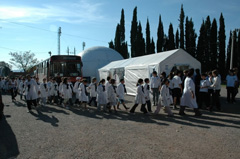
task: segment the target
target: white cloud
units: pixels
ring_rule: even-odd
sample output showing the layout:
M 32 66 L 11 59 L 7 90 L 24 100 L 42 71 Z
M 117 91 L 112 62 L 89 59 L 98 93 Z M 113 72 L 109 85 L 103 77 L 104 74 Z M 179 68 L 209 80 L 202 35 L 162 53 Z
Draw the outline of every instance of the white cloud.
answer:
M 101 13 L 101 3 L 90 3 L 85 0 L 81 0 L 73 3 L 71 2 L 66 3 L 50 4 L 52 5 L 47 4 L 40 6 L 42 7 L 24 6 L 0 6 L 0 19 L 7 20 L 13 20 L 16 22 L 21 22 L 36 23 L 46 21 L 56 21 L 68 23 L 72 23 L 93 22 L 97 22 L 102 20 L 105 18 Z

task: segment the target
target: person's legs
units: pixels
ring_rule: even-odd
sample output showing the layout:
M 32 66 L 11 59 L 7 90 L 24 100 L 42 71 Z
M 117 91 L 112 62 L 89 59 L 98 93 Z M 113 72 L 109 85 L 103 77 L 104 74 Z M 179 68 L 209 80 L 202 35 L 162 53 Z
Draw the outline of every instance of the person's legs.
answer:
M 151 101 L 149 100 L 147 101 L 146 102 L 148 110 L 148 112 L 152 112 L 151 107 Z
M 158 114 L 159 113 L 161 108 L 162 108 L 162 106 L 159 102 L 158 105 L 154 113 L 154 114 Z
M 153 93 L 153 104 L 156 105 L 156 99 L 157 95 L 156 88 L 154 88 L 152 89 Z
M 168 116 L 173 116 L 173 114 L 169 106 L 165 106 L 165 110 L 168 114 Z
M 184 111 L 185 111 L 185 106 L 180 106 L 179 115 L 186 115 Z
M 227 87 L 227 102 L 230 103 L 230 96 L 231 92 L 230 87 Z
M 130 113 L 134 113 L 136 108 L 138 105 L 139 104 L 136 104 L 131 108 Z
M 144 114 L 148 113 L 148 112 L 145 106 L 146 106 L 146 104 L 142 104 L 141 107 L 141 109 L 140 109 Z
M 27 105 L 28 111 L 31 111 L 32 107 L 31 108 L 32 103 L 31 100 L 27 100 Z

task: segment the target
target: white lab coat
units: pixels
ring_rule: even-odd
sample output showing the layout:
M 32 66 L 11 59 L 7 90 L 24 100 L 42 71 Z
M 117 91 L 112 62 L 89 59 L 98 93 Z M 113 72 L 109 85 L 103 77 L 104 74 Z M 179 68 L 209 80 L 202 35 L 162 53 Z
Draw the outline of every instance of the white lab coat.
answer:
M 119 84 L 118 85 L 116 91 L 117 96 L 118 94 L 118 98 L 124 100 L 124 93 L 125 95 L 124 87 L 122 83 L 121 83 Z
M 69 84 L 61 84 L 60 88 L 60 92 L 63 99 L 68 99 L 72 98 L 72 90 Z
M 96 97 L 97 95 L 97 90 L 96 92 L 97 88 L 97 84 L 95 83 L 91 83 L 88 87 L 88 89 L 90 93 L 90 97 Z
M 110 84 L 108 80 L 105 84 L 105 88 L 107 97 L 106 96 L 107 100 L 107 104 L 109 102 L 108 99 L 108 93 L 107 93 L 110 86 Z
M 106 88 L 104 91 L 104 88 L 105 86 L 101 84 L 99 86 L 98 84 L 97 91 L 97 101 L 99 105 L 106 105 L 108 103 L 107 98 Z
M 79 100 L 83 102 L 88 102 L 88 96 L 85 94 L 87 93 L 85 87 L 85 86 L 82 82 L 79 87 L 79 93 L 80 91 L 79 96 Z
M 150 99 L 150 86 L 149 85 L 145 83 L 144 88 L 144 92 L 146 99 L 146 101 L 149 101 Z
M 80 95 L 78 94 L 80 94 L 79 87 L 81 83 L 77 81 L 76 81 L 73 88 L 73 91 L 76 95 L 76 99 L 79 99 Z
M 146 102 L 145 95 L 143 91 L 144 91 L 144 89 L 142 85 L 139 85 L 137 89 L 137 93 L 135 99 L 135 104 L 146 104 Z
M 58 85 L 55 81 L 55 83 L 52 83 L 50 89 L 50 96 L 57 96 L 58 94 Z
M 192 79 L 188 77 L 185 80 L 184 85 L 183 94 L 181 98 L 181 104 L 179 105 L 184 106 L 186 106 L 192 108 L 198 108 L 198 106 L 196 100 L 195 89 L 195 85 Z M 194 94 L 194 98 L 192 98 L 192 94 L 191 92 L 195 93 Z
M 21 81 L 18 87 L 18 90 L 21 95 L 23 95 L 25 90 L 25 89 L 24 85 L 25 87 L 24 82 L 26 81 Z
M 108 100 L 110 104 L 111 105 L 115 106 L 117 104 L 117 100 L 116 95 L 114 88 L 116 86 L 110 85 L 108 88 L 108 93 L 107 91 L 108 95 Z
M 49 91 L 49 87 L 47 83 L 41 83 L 40 86 L 41 98 L 45 98 L 48 97 Z M 46 84 L 46 89 L 44 85 L 44 84 Z
M 38 93 L 39 89 L 37 84 L 35 80 L 31 79 L 30 81 L 26 80 L 24 84 L 25 86 L 24 85 L 26 92 L 25 90 L 26 95 L 26 99 L 29 100 L 36 100 L 38 97 Z
M 161 102 L 161 105 L 164 106 L 171 106 L 169 105 L 173 103 L 172 98 L 172 97 L 169 92 L 169 86 L 168 88 L 165 84 L 163 85 L 162 86 L 160 91 L 159 102 Z

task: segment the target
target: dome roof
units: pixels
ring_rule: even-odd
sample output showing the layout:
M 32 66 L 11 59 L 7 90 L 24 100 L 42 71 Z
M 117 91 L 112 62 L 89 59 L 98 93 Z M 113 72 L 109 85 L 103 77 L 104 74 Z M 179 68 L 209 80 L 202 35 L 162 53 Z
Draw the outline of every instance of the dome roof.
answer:
M 93 47 L 83 51 L 78 54 L 81 57 L 83 65 L 82 72 L 83 70 L 83 77 L 95 77 L 99 79 L 98 70 L 99 69 L 113 61 L 120 60 L 124 59 L 123 58 L 118 52 L 110 48 L 105 47 L 101 46 L 96 46 L 98 47 Z

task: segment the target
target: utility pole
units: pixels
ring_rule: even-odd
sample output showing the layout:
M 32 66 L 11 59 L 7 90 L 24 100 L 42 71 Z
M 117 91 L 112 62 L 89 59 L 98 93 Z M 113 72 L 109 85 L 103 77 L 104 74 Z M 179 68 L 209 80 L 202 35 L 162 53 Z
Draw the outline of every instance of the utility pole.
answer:
M 69 47 L 67 47 L 67 51 L 66 51 L 69 56 L 70 50 L 69 52 Z
M 76 50 L 74 46 L 74 55 L 76 55 Z
M 59 27 L 58 32 L 58 55 L 60 55 L 60 41 L 61 31 L 61 27 Z

